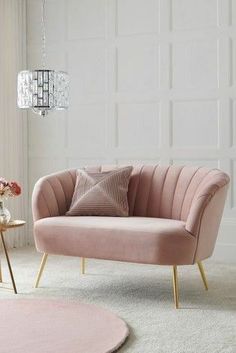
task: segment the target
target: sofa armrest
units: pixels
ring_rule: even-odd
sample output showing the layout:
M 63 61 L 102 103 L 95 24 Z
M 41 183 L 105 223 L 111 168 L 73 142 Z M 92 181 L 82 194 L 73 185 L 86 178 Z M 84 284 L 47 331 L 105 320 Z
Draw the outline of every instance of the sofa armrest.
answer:
M 32 204 L 33 220 L 35 221 L 42 218 L 59 216 L 64 215 L 70 206 L 73 194 L 75 182 L 75 170 L 73 169 L 59 172 L 43 177 L 37 181 L 34 188 L 32 196 Z
M 225 186 L 228 186 L 230 179 L 227 174 L 217 170 L 215 170 L 215 174 L 211 175 L 210 173 L 203 181 L 199 186 L 196 191 L 192 201 L 188 216 L 186 223 L 186 230 L 192 234 L 196 236 L 198 235 L 202 216 L 208 204 L 213 198 L 219 190 Z M 219 203 L 224 205 L 225 198 Z M 225 192 L 227 192 L 227 187 Z
M 222 172 L 220 172 L 211 177 L 209 176 L 196 191 L 193 199 L 188 216 L 185 227 L 187 231 L 197 238 L 197 247 L 194 262 L 208 257 L 212 254 L 217 236 L 223 212 L 230 179 L 228 175 Z

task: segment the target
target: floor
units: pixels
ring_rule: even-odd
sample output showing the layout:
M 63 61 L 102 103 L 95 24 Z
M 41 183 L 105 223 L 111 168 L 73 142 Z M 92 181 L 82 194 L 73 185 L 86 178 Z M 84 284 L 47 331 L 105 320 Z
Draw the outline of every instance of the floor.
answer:
M 79 271 L 80 259 L 60 256 L 49 256 L 41 282 L 40 288 L 34 290 L 33 282 L 42 256 L 32 248 L 25 248 L 10 251 L 16 282 L 19 293 L 18 298 L 38 298 L 42 297 L 74 299 L 89 303 L 94 303 L 110 309 L 126 321 L 130 328 L 131 334 L 128 340 L 118 352 L 123 353 L 227 353 L 236 353 L 236 265 L 228 265 L 206 262 L 205 268 L 209 284 L 209 292 L 205 291 L 198 270 L 197 266 L 187 266 L 179 268 L 180 304 L 180 310 L 175 310 L 173 306 L 171 268 L 167 267 L 131 264 L 107 261 L 88 260 L 87 265 L 87 271 L 86 275 L 81 276 Z M 4 288 L 0 288 L 0 300 L 7 298 L 14 298 L 13 292 L 8 289 L 10 285 L 5 261 L 3 257 L 2 262 L 4 282 Z

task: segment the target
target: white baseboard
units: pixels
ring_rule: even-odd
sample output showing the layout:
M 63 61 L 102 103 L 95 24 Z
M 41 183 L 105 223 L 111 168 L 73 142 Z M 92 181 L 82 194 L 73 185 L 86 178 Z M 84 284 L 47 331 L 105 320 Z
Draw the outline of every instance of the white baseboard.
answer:
M 215 261 L 223 262 L 228 263 L 236 263 L 236 219 L 232 218 L 224 218 L 222 221 L 216 245 L 212 259 Z
M 235 263 L 236 265 L 236 244 L 218 243 L 215 248 L 214 253 L 212 257 L 212 260 L 219 262 L 230 263 Z

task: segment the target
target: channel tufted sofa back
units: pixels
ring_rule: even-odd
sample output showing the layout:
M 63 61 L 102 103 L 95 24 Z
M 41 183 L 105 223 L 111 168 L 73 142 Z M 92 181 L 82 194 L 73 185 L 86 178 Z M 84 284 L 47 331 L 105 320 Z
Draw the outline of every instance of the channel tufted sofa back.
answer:
M 190 208 L 196 199 L 205 195 L 212 196 L 221 187 L 225 185 L 229 182 L 229 177 L 224 173 L 217 169 L 210 169 L 203 167 L 175 166 L 157 166 L 146 166 L 136 167 L 133 172 L 130 183 L 128 198 L 129 196 L 130 215 L 148 217 L 166 218 L 171 219 L 186 221 L 188 217 Z

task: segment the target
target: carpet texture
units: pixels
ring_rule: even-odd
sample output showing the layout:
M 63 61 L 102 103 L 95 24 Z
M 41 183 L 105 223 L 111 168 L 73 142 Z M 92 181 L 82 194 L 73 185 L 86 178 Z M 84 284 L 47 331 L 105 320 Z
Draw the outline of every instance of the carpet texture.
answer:
M 88 260 L 87 265 L 87 275 L 81 276 L 79 271 L 80 259 L 76 258 L 56 256 L 49 256 L 38 290 L 33 288 L 34 279 L 42 256 L 36 253 L 33 248 L 14 250 L 10 252 L 14 272 L 19 293 L 18 298 L 54 298 L 74 299 L 86 303 L 92 303 L 111 310 L 126 321 L 130 330 L 129 338 L 118 352 L 121 353 L 236 353 L 236 266 L 205 262 L 205 268 L 209 284 L 209 292 L 205 291 L 198 270 L 197 266 L 179 267 L 180 310 L 174 310 L 172 290 L 172 273 L 170 267 L 132 264 L 106 261 Z M 13 293 L 6 289 L 0 289 L 0 300 L 6 298 L 15 298 Z M 5 260 L 3 258 L 3 275 L 5 280 L 9 282 Z M 9 283 L 5 286 L 9 287 Z
M 128 335 L 128 329 L 125 323 L 110 311 L 98 307 L 94 305 L 81 303 L 74 301 L 51 299 L 11 299 L 0 301 L 0 335 L 1 339 L 0 348 L 0 353 L 55 353 L 109 353 L 113 352 L 122 345 Z

